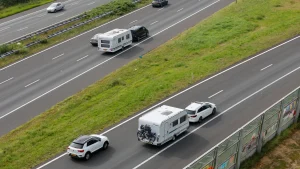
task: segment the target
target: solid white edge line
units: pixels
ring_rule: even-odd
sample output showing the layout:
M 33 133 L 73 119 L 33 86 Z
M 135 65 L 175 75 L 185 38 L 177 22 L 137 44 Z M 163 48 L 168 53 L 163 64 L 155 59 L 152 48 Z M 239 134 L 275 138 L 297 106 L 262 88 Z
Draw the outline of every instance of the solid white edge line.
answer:
M 211 98 L 224 91 L 222 90 L 208 97 L 209 98 Z
M 292 91 L 286 95 L 270 106 L 259 114 L 253 118 L 241 127 L 237 129 L 237 130 L 227 137 L 214 146 L 210 149 L 197 158 L 193 161 L 183 168 L 184 169 L 186 169 L 197 161 L 199 160 L 206 155 L 207 155 L 208 152 L 210 152 L 221 144 L 226 140 L 231 137 L 231 136 L 235 134 L 240 130 L 245 127 L 260 116 L 264 114 L 267 111 L 273 107 L 285 98 L 300 88 L 300 86 L 299 86 Z
M 272 66 L 274 64 L 271 64 L 261 69 L 260 71 L 262 71 Z
M 163 149 L 153 155 L 132 169 L 136 169 L 138 168 L 152 159 L 169 148 L 177 143 L 188 136 L 204 126 L 214 120 L 228 111 L 233 108 L 240 104 L 246 100 L 250 98 L 256 94 L 260 92 L 277 82 L 289 75 L 298 70 L 300 67 L 297 67 L 297 68 L 284 75 L 272 82 L 260 89 L 248 96 L 240 101 L 236 103 L 219 114 L 215 116 L 211 119 L 206 122 L 200 126 L 196 128 L 190 132 L 183 136 L 179 139 L 169 145 Z
M 100 28 L 104 26 L 120 19 L 127 16 L 132 14 L 147 7 L 151 5 L 152 4 L 145 6 L 129 13 L 106 23 L 92 29 L 82 33 L 69 39 L 59 43 L 46 49 L 41 51 L 37 53 L 27 57 L 23 59 L 13 63 L 12 64 L 0 69 L 0 71 L 4 70 L 19 63 L 28 59 L 39 54 L 49 50 L 58 46 L 74 39 L 95 30 Z
M 40 79 L 37 80 L 25 86 L 25 88 L 28 87 L 33 84 L 39 81 Z
M 58 58 L 59 57 L 63 56 L 65 54 L 63 53 L 51 59 L 53 60 Z
M 10 78 L 0 83 L 0 85 L 8 81 L 13 79 L 13 77 Z
M 87 55 L 77 60 L 78 61 L 79 61 L 89 56 L 90 55 Z

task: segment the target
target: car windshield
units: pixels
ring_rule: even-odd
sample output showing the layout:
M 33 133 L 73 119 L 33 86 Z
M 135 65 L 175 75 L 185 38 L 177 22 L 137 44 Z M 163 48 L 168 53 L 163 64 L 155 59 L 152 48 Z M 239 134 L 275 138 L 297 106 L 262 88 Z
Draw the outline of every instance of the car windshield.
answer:
M 49 6 L 51 7 L 56 7 L 57 5 L 58 4 L 54 3 Z
M 83 144 L 80 144 L 72 142 L 70 146 L 71 147 L 75 148 L 80 149 L 83 147 Z
M 194 115 L 195 113 L 195 111 L 185 109 L 184 111 L 188 112 L 187 113 L 187 114 Z

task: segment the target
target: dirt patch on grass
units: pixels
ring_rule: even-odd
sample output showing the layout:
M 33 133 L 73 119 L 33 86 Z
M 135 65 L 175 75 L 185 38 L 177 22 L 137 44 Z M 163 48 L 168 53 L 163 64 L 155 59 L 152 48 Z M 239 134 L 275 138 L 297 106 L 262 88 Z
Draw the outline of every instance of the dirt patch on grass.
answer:
M 300 130 L 297 130 L 297 131 L 293 133 L 291 137 L 285 140 L 277 147 L 272 151 L 264 156 L 255 167 L 251 168 L 254 169 L 299 169 L 300 167 Z

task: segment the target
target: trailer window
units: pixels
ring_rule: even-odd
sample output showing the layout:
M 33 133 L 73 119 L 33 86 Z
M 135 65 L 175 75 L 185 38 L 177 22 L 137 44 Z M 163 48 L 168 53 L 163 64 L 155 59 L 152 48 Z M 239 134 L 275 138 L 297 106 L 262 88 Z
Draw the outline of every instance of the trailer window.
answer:
M 101 43 L 106 44 L 110 44 L 110 41 L 108 40 L 101 40 Z
M 124 36 L 123 35 L 122 40 L 124 40 Z
M 118 38 L 118 43 L 121 43 L 121 38 Z
M 101 47 L 108 48 L 111 46 L 107 44 L 101 44 Z
M 184 123 L 182 122 L 186 121 L 186 115 L 182 116 L 180 119 L 180 123 Z
M 126 39 L 129 39 L 130 37 L 130 35 L 128 33 L 126 36 Z
M 178 124 L 178 120 L 174 121 L 173 122 L 173 127 L 177 125 Z

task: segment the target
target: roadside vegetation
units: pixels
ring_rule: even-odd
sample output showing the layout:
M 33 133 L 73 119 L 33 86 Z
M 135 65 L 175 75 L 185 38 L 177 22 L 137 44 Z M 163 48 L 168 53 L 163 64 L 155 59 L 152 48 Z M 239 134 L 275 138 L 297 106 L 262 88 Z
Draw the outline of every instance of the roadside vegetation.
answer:
M 0 19 L 3 18 L 19 13 L 36 7 L 49 3 L 55 1 L 53 0 L 0 0 Z
M 240 168 L 243 169 L 296 169 L 300 169 L 300 123 L 298 123 L 283 131 L 281 135 L 276 137 L 269 142 L 262 148 L 262 152 L 260 154 L 256 154 L 251 157 L 242 163 Z
M 300 17 L 299 13 L 300 5 L 300 0 L 239 0 L 237 4 L 233 3 L 200 23 L 177 36 L 163 45 L 122 67 L 83 90 L 59 103 L 40 115 L 0 138 L 0 168 L 7 169 L 25 169 L 30 168 L 63 152 L 72 140 L 81 134 L 97 133 L 148 106 L 192 84 L 250 56 L 285 40 L 300 35 Z
M 0 58 L 0 67 L 3 67 L 24 58 L 50 47 L 65 40 L 73 37 L 84 32 L 94 28 L 128 13 L 144 6 L 149 5 L 152 0 L 142 0 L 134 5 L 131 0 L 115 0 L 108 3 L 95 8 L 90 11 L 83 13 L 87 15 L 87 16 L 83 18 L 73 22 L 71 22 L 65 25 L 60 26 L 56 28 L 22 41 L 18 44 L 6 45 L 0 45 L 0 54 L 13 50 L 17 50 L 21 48 L 21 51 L 3 58 Z M 59 35 L 49 39 L 47 39 L 47 36 L 76 24 L 77 23 L 85 21 L 94 17 L 105 13 L 110 11 L 115 11 L 115 12 L 102 18 L 93 21 L 87 24 L 80 26 L 69 31 L 67 31 Z M 41 40 L 42 43 L 26 48 L 24 46 L 29 43 L 37 40 Z M 90 39 L 87 39 L 88 44 Z

